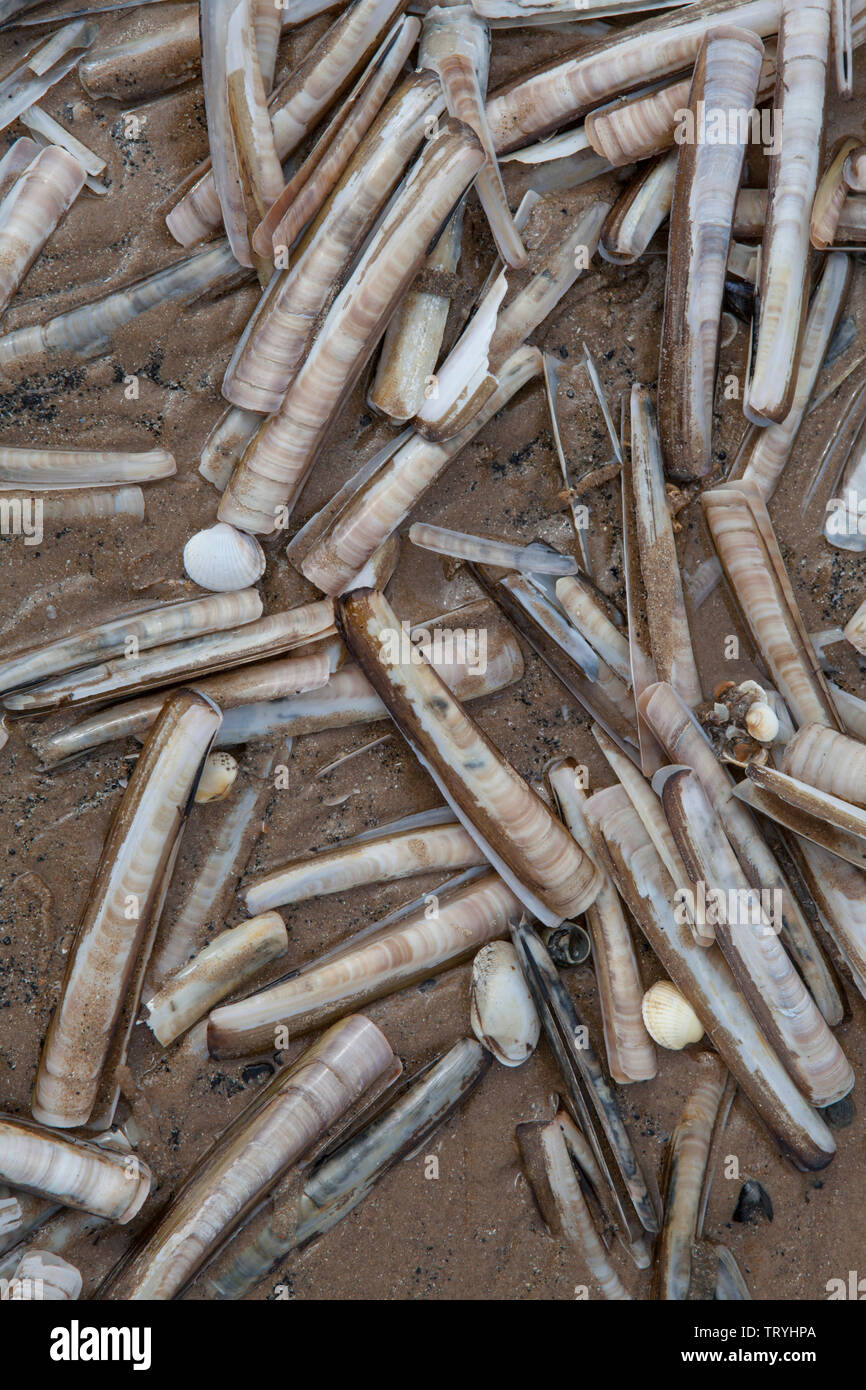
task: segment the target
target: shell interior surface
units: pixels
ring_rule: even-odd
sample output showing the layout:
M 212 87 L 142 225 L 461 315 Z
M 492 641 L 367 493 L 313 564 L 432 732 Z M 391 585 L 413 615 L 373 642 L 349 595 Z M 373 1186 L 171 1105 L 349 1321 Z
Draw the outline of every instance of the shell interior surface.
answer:
M 470 1022 L 476 1037 L 504 1066 L 515 1067 L 521 1065 L 534 1051 L 540 1035 L 540 1021 L 520 967 L 516 951 L 509 942 L 491 942 L 480 950 L 473 961 L 471 987 Z

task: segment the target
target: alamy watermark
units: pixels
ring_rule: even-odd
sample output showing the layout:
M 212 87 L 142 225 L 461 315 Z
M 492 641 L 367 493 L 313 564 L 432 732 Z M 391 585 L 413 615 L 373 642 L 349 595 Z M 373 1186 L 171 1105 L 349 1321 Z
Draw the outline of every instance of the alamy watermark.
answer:
M 761 145 L 766 155 L 779 155 L 782 139 L 782 112 L 775 109 L 760 110 L 756 108 L 708 107 L 704 101 L 699 100 L 694 111 L 690 108 L 678 108 L 674 114 L 674 140 L 679 145 Z
M 43 539 L 43 499 L 38 498 L 0 497 L 0 536 L 23 536 L 25 545 L 33 546 L 41 544 Z
M 715 926 L 722 925 L 760 927 L 764 935 L 777 935 L 781 929 L 783 920 L 783 894 L 781 889 L 725 889 L 708 886 L 701 881 L 692 886 L 677 889 L 674 896 L 674 918 L 678 925 Z
M 484 675 L 487 670 L 487 632 L 485 628 L 412 628 L 404 620 L 398 628 L 383 629 L 379 637 L 383 660 L 392 665 L 421 664 L 425 659 L 437 667 L 458 665 L 464 666 L 468 674 L 475 676 Z

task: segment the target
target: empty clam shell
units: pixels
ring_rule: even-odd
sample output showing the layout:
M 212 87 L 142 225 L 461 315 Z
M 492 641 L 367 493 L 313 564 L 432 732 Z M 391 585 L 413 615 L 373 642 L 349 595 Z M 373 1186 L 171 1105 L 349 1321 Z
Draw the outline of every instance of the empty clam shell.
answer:
M 215 591 L 226 591 L 246 587 L 256 582 L 264 573 L 266 561 L 261 545 L 253 536 L 240 531 L 223 521 L 196 533 L 186 543 L 183 554 L 183 563 L 189 577 L 203 588 Z
M 525 1062 L 535 1049 L 540 1033 L 540 1021 L 520 967 L 516 951 L 509 942 L 495 941 L 484 946 L 475 956 L 472 967 L 470 1021 L 476 1037 L 504 1066 L 515 1067 Z
M 647 1031 L 657 1044 L 669 1050 L 679 1050 L 692 1043 L 699 1041 L 705 1031 L 698 1017 L 686 999 L 670 981 L 658 981 L 646 992 L 642 1001 L 642 1015 Z
M 11 1293 L 7 1295 L 13 1300 L 32 1301 L 77 1301 L 80 1295 L 83 1283 L 81 1273 L 77 1268 L 55 1253 L 43 1250 L 31 1250 L 23 1256 L 14 1274 Z
M 238 763 L 230 753 L 221 750 L 209 755 L 206 759 L 194 798 L 196 803 L 220 801 L 228 796 L 238 774 Z

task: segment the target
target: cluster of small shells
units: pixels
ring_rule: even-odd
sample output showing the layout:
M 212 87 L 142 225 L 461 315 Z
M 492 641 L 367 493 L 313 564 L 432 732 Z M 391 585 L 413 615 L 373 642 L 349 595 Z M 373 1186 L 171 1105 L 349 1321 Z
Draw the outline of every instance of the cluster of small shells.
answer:
M 716 687 L 712 704 L 702 706 L 695 712 L 721 758 L 739 764 L 754 762 L 762 764 L 767 761 L 769 747 L 777 740 L 780 729 L 779 719 L 768 700 L 766 691 L 754 680 L 746 680 L 738 684 L 732 681 L 725 681 Z

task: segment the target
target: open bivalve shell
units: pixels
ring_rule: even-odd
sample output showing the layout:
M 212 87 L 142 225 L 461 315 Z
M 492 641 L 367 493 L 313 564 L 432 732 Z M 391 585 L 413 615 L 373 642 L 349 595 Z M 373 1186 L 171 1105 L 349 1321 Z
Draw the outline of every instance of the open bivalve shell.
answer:
M 218 592 L 239 589 L 253 584 L 264 575 L 266 560 L 262 547 L 255 538 L 224 522 L 219 522 L 211 527 L 198 532 L 187 541 L 183 554 L 184 568 L 191 579 L 203 588 Z
M 484 946 L 475 956 L 472 967 L 470 1021 L 475 1036 L 504 1066 L 513 1067 L 521 1065 L 532 1055 L 540 1035 L 540 1021 L 523 975 L 515 949 L 509 942 L 495 941 Z

